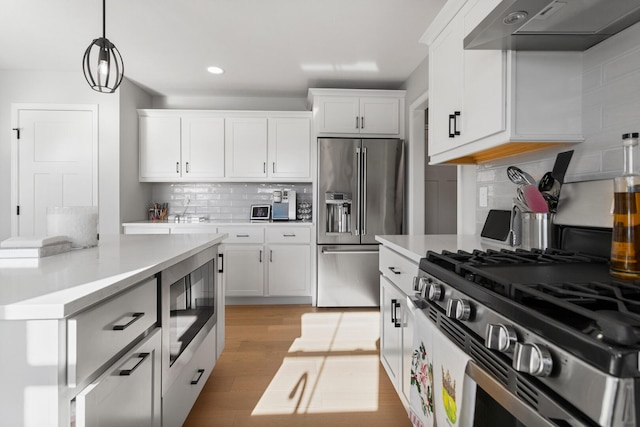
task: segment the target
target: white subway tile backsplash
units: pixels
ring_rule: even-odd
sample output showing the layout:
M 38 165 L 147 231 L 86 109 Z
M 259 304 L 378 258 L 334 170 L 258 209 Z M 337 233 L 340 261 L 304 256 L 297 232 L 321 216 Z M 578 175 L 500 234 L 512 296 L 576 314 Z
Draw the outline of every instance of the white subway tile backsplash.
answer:
M 536 179 L 540 179 L 545 172 L 551 170 L 558 152 L 574 149 L 574 154 L 565 178 L 566 182 L 611 178 L 618 175 L 622 170 L 621 135 L 626 132 L 640 131 L 640 24 L 637 24 L 582 53 L 582 131 L 585 141 L 570 147 L 564 146 L 511 157 L 478 165 L 476 169 L 477 187 L 482 186 L 488 187 L 488 209 L 510 209 L 516 187 L 506 179 L 506 169 L 508 165 L 516 165 L 529 173 Z M 488 210 L 477 205 L 476 212 L 477 229 L 482 229 Z
M 272 204 L 272 193 L 276 190 L 290 189 L 296 191 L 297 202 L 305 201 L 312 202 L 312 185 L 308 183 L 289 183 L 285 184 L 273 183 L 237 183 L 158 183 L 153 185 L 152 190 L 153 202 L 168 203 L 169 207 L 169 214 L 183 214 L 203 216 L 213 220 L 232 220 L 244 221 L 249 219 L 251 204 Z

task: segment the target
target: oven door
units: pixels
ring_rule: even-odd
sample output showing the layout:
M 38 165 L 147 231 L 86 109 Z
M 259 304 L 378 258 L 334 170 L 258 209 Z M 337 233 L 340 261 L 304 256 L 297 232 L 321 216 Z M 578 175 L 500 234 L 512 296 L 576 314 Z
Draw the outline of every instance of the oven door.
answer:
M 511 369 L 508 365 L 499 365 L 491 361 L 491 351 L 475 338 L 464 334 L 463 330 L 458 328 L 436 308 L 422 301 L 408 298 L 415 319 L 414 338 L 411 373 L 410 406 L 410 417 L 414 427 L 430 427 L 435 425 L 449 427 L 556 427 L 560 425 L 587 426 L 580 416 L 545 394 L 542 390 L 535 389 L 534 385 L 520 378 L 516 379 L 526 394 L 526 387 L 534 387 L 533 393 L 543 408 L 543 415 L 508 389 L 491 373 L 491 369 L 496 369 L 507 378 Z M 483 367 L 475 360 L 476 356 L 487 363 L 488 368 Z M 470 357 L 463 348 L 475 348 Z

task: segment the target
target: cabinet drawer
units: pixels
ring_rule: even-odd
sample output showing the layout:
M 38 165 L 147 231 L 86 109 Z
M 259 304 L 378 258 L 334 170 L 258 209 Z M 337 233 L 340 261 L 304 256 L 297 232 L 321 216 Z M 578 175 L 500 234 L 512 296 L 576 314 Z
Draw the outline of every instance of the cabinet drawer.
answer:
M 103 374 L 90 385 L 85 388 L 75 399 L 76 407 L 76 426 L 121 425 L 142 425 L 152 427 L 157 427 L 161 426 L 160 363 L 160 328 L 157 329 L 142 342 L 114 364 Z
M 413 278 L 417 275 L 419 268 L 417 264 L 385 246 L 380 246 L 379 263 L 380 272 L 399 288 L 407 295 L 411 295 L 414 293 L 413 288 Z
M 127 347 L 146 330 L 157 323 L 157 278 L 152 278 L 92 308 L 70 317 L 67 321 L 67 382 L 69 387 L 74 387 L 82 382 L 99 368 Z
M 267 241 L 270 243 L 310 243 L 310 229 L 305 227 L 291 227 L 287 228 L 283 227 L 267 227 Z
M 246 244 L 264 243 L 264 227 L 219 227 L 218 232 L 223 234 L 227 232 L 228 238 L 222 243 L 229 244 L 237 244 L 248 243 Z
M 216 330 L 214 327 L 198 348 L 195 355 L 182 369 L 175 381 L 163 395 L 162 404 L 162 426 L 181 426 L 184 422 L 214 367 L 216 359 Z

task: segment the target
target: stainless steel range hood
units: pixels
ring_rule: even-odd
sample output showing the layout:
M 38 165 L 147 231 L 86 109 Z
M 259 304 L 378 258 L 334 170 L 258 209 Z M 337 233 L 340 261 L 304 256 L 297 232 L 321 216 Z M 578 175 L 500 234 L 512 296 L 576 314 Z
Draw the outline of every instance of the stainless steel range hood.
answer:
M 583 51 L 640 21 L 640 0 L 503 0 L 464 40 L 465 49 L 553 50 L 558 51 Z

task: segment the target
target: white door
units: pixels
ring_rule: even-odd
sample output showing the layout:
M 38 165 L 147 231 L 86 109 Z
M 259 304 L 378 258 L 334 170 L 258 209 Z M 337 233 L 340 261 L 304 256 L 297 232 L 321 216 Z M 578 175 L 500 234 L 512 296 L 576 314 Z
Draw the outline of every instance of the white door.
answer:
M 225 135 L 224 126 L 224 118 L 218 117 L 182 117 L 182 152 L 183 172 L 182 177 L 189 179 L 200 179 L 223 178 L 225 173 L 224 166 L 224 139 Z
M 394 135 L 400 133 L 399 112 L 400 104 L 400 100 L 396 98 L 364 97 L 360 99 L 360 133 L 375 134 L 385 134 Z
M 310 175 L 310 120 L 306 118 L 274 118 L 268 120 L 268 148 L 269 164 L 268 162 L 269 176 L 272 178 L 295 178 L 308 179 Z
M 54 206 L 84 206 L 97 205 L 98 198 L 97 189 L 98 122 L 97 105 L 12 105 L 14 129 L 12 151 L 13 170 L 12 175 L 12 204 L 15 208 L 12 224 L 12 235 L 46 235 L 46 208 Z

